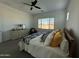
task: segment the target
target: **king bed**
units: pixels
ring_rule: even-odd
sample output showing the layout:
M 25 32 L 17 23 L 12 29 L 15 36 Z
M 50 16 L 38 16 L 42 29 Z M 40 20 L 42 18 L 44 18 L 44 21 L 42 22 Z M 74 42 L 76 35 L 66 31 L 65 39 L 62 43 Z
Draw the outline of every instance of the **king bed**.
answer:
M 74 36 L 73 36 L 69 33 L 72 31 L 69 31 L 66 29 L 61 30 L 62 34 L 62 41 L 61 39 L 57 41 L 58 43 L 56 43 L 56 39 L 54 38 L 56 33 L 60 31 L 59 29 L 50 31 L 42 32 L 38 32 L 31 35 L 26 36 L 20 39 L 19 44 L 18 42 L 19 50 L 22 51 L 23 50 L 28 52 L 29 53 L 33 56 L 37 58 L 64 58 L 71 57 L 75 57 L 75 48 L 76 50 L 75 40 Z M 60 45 L 55 45 L 57 44 L 60 43 L 58 44 Z M 51 43 L 52 42 L 54 43 Z

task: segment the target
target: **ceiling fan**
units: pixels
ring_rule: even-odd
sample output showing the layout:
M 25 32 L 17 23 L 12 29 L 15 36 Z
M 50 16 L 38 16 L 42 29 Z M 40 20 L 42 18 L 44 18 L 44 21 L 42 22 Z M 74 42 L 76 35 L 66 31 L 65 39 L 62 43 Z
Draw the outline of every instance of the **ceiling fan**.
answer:
M 35 5 L 39 2 L 36 0 L 32 2 L 30 3 L 32 4 L 24 3 L 24 4 L 32 7 L 29 9 L 32 10 L 33 8 L 34 7 L 38 9 L 42 9 L 39 7 Z

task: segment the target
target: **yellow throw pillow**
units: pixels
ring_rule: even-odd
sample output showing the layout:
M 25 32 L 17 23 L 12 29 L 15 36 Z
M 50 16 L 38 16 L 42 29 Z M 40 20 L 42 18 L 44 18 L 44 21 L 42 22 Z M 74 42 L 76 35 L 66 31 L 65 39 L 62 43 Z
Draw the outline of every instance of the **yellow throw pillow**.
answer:
M 55 33 L 50 45 L 52 46 L 50 47 L 58 47 L 60 44 L 62 40 L 62 33 L 63 32 L 59 31 Z

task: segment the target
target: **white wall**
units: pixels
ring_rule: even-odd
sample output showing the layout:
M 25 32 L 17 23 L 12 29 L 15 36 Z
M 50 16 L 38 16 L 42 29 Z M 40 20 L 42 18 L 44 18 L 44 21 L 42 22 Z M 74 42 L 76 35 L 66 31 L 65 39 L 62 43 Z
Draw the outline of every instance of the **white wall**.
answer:
M 3 24 L 3 31 L 9 30 L 10 29 L 16 24 L 25 24 L 26 25 L 26 29 L 27 28 L 31 27 L 31 23 L 32 17 L 30 14 L 19 11 L 15 9 L 9 7 L 2 4 L 0 4 L 0 14 L 1 20 L 0 21 L 3 21 L 2 26 Z
M 64 28 L 65 22 L 65 11 L 63 10 L 60 10 L 56 11 L 50 12 L 39 14 L 34 15 L 34 27 L 36 27 L 37 29 L 38 25 L 38 19 L 41 18 L 54 17 L 55 19 L 55 24 L 56 28 L 60 28 L 60 29 Z
M 5 33 L 3 32 L 6 32 L 11 29 L 17 24 L 25 24 L 26 26 L 26 28 L 28 28 L 32 27 L 32 22 L 31 21 L 33 18 L 31 14 L 22 12 L 16 9 L 14 9 L 5 5 L 1 3 L 0 4 L 0 32 L 1 30 L 4 34 L 3 33 L 3 38 Z
M 2 32 L 0 32 L 0 44 L 2 41 Z
M 67 22 L 66 27 L 69 29 L 73 29 L 74 32 L 77 38 L 77 57 L 79 57 L 79 0 L 71 0 L 69 5 L 67 11 L 69 11 L 70 14 L 69 19 Z

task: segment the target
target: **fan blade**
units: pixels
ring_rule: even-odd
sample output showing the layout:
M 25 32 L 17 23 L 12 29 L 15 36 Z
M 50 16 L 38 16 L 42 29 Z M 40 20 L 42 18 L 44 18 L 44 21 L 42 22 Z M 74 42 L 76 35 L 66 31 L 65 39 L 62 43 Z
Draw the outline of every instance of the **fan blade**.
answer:
M 38 1 L 36 0 L 30 3 L 32 3 L 32 6 L 35 6 L 36 5 Z
M 41 9 L 41 8 L 37 6 L 33 6 L 36 8 Z
M 32 6 L 32 5 L 25 3 L 23 4 L 27 5 Z
M 34 8 L 32 7 L 29 9 L 32 10 Z
M 39 0 L 34 0 L 37 1 Z

